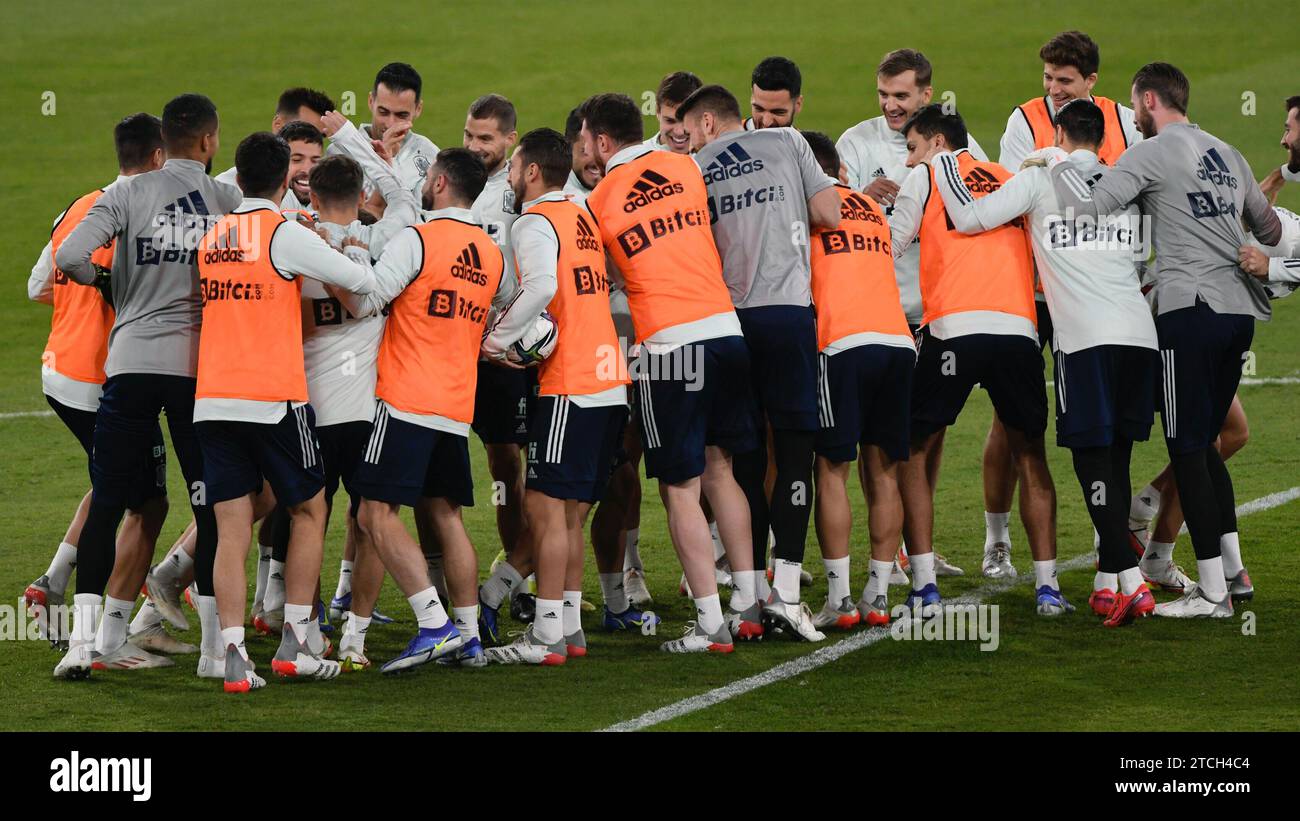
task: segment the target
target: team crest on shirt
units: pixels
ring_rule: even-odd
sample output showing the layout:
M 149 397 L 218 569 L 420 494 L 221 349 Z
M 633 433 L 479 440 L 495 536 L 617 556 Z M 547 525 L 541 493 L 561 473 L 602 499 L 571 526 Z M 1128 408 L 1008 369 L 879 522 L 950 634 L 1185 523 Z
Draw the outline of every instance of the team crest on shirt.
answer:
M 515 213 L 515 197 L 513 189 L 508 186 L 503 191 L 501 210 L 502 209 L 503 213 L 510 214 Z
M 414 158 L 414 163 L 421 177 L 427 175 L 428 170 L 431 166 L 431 162 L 428 158 L 421 154 L 417 154 Z

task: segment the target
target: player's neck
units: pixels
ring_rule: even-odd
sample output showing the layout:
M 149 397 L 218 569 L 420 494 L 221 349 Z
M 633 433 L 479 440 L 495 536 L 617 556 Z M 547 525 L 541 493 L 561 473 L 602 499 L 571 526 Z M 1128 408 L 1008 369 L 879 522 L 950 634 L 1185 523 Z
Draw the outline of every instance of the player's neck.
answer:
M 1153 118 L 1156 128 L 1157 135 L 1168 126 L 1179 124 L 1186 125 L 1190 122 L 1188 118 L 1185 114 L 1169 111 L 1171 112 L 1161 112 L 1157 114 L 1153 114 Z

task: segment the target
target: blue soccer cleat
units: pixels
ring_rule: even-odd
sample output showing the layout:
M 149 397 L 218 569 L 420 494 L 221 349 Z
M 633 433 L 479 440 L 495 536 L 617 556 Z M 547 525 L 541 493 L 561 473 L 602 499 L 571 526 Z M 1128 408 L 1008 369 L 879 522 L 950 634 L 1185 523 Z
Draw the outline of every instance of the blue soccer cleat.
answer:
M 479 595 L 479 630 L 483 643 L 488 646 L 500 645 L 500 635 L 498 622 L 499 616 L 498 609 L 488 606 Z
M 923 620 L 942 614 L 942 598 L 936 584 L 930 583 L 918 590 L 914 589 L 910 591 L 905 601 L 905 606 L 913 612 L 914 616 L 919 615 Z
M 340 597 L 333 597 L 329 606 L 329 616 L 331 621 L 339 621 L 345 613 L 350 613 L 353 593 L 349 592 Z M 394 619 L 384 614 L 376 608 L 372 608 L 371 623 L 375 625 L 383 625 L 392 623 Z
M 1044 616 L 1058 616 L 1074 612 L 1074 606 L 1068 602 L 1060 591 L 1049 586 L 1045 585 L 1038 588 L 1036 592 L 1038 614 Z
M 628 609 L 620 613 L 613 613 L 609 608 L 605 606 L 602 627 L 608 632 L 627 631 L 643 631 L 648 626 L 656 626 L 661 623 L 661 619 L 651 611 L 648 615 L 629 603 Z
M 472 636 L 452 653 L 441 657 L 436 660 L 437 665 L 474 668 L 487 666 L 488 662 L 483 645 L 478 637 Z
M 334 626 L 331 621 L 328 610 L 322 601 L 318 599 L 317 604 L 317 608 L 319 613 L 318 620 L 321 634 L 331 634 L 334 630 Z
M 463 637 L 450 620 L 440 628 L 420 628 L 405 650 L 400 655 L 386 663 L 380 669 L 383 674 L 391 674 L 414 668 L 454 651 L 462 645 Z

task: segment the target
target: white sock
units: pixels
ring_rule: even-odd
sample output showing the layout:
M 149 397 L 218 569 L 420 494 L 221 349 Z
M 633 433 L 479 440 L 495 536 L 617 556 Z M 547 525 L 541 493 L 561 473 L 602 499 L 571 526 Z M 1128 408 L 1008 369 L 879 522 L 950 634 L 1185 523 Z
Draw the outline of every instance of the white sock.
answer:
M 134 636 L 162 623 L 162 617 L 152 599 L 146 599 L 129 626 L 128 635 Z
M 757 589 L 758 577 L 766 575 L 763 571 L 746 571 L 732 573 L 733 589 L 729 603 L 730 610 L 743 611 L 757 602 Z
M 797 603 L 800 599 L 800 579 L 802 570 L 801 563 L 779 559 L 775 559 L 773 586 L 777 589 L 783 601 L 790 603 Z
M 631 528 L 625 531 L 625 547 L 624 572 L 634 568 L 639 570 L 643 570 L 642 561 L 639 554 L 639 528 Z
M 417 619 L 418 627 L 423 628 L 436 629 L 446 624 L 449 617 L 440 601 L 436 588 L 432 586 L 411 596 L 407 599 Z
M 599 579 L 605 607 L 612 613 L 622 613 L 626 611 L 629 604 L 624 585 L 624 573 L 599 573 Z
M 354 562 L 342 559 L 340 566 L 339 576 L 334 598 L 339 599 L 351 592 L 351 581 Z
M 232 644 L 237 648 L 241 656 L 247 661 L 248 657 L 244 643 L 245 639 L 245 628 L 241 625 L 228 628 L 223 628 L 220 633 L 223 648 L 229 648 Z
M 1118 575 L 1113 573 L 1105 573 L 1097 570 L 1094 579 L 1093 591 L 1097 591 L 1105 589 L 1116 591 L 1118 588 Z
M 364 640 L 372 620 L 371 617 L 361 617 L 352 612 L 347 619 L 344 634 L 345 637 L 351 636 L 356 637 L 364 647 Z
M 563 630 L 565 637 L 570 636 L 582 631 L 581 618 L 581 607 L 582 591 L 566 591 L 564 592 L 563 623 Z
M 263 601 L 263 609 L 267 612 L 278 612 L 285 606 L 285 588 L 284 575 L 285 563 L 272 559 L 269 561 L 268 576 Z
M 1161 493 L 1149 483 L 1132 498 L 1129 516 L 1130 520 L 1137 522 L 1149 522 L 1158 514 L 1161 498 Z
M 1144 552 L 1141 562 L 1148 563 L 1149 566 L 1154 565 L 1161 561 L 1171 560 L 1174 549 L 1174 543 L 1166 543 L 1150 541 Z
M 1144 582 L 1139 569 L 1135 567 L 1120 572 L 1118 575 L 1118 580 L 1120 587 L 1120 592 L 1125 595 L 1132 595 Z
M 828 583 L 828 601 L 832 604 L 838 606 L 845 598 L 849 597 L 850 581 L 850 556 L 837 559 L 823 559 Z
M 521 588 L 523 584 L 523 578 L 509 563 L 504 561 L 499 563 L 496 569 L 480 588 L 480 597 L 483 603 L 493 609 L 499 608 L 501 604 L 513 591 Z
M 224 647 L 221 643 L 221 630 L 215 596 L 196 595 L 196 608 L 199 615 L 201 631 L 201 651 L 202 655 L 217 659 L 224 657 Z
M 171 552 L 158 566 L 154 574 L 159 580 L 169 584 L 176 585 L 182 577 L 186 573 L 193 567 L 193 558 L 184 551 L 179 549 Z
M 892 573 L 893 560 L 882 561 L 872 558 L 869 562 L 869 573 L 863 596 L 869 603 L 874 601 L 878 596 L 887 596 L 890 577 Z
M 102 597 L 96 594 L 74 594 L 74 616 L 73 620 L 71 642 L 76 643 L 94 642 L 96 635 L 102 613 L 103 603 Z
M 1035 574 L 1035 582 L 1037 589 L 1046 586 L 1059 591 L 1059 585 L 1057 580 L 1056 563 L 1055 559 L 1041 561 L 1033 561 L 1033 565 Z
M 313 605 L 307 604 L 294 604 L 286 602 L 284 606 L 284 625 L 292 629 L 295 636 L 300 644 L 307 645 L 308 641 L 310 624 L 315 621 L 312 616 Z
M 996 513 L 985 511 L 986 529 L 986 538 L 985 545 L 986 549 L 999 542 L 1010 544 L 1009 524 L 1010 512 Z
M 533 624 L 533 636 L 540 642 L 549 646 L 558 643 L 564 638 L 563 609 L 565 605 L 564 600 L 545 600 L 538 598 L 536 602 L 535 618 Z
M 76 565 L 77 559 L 77 547 L 66 542 L 61 542 L 46 572 L 52 592 L 62 595 L 65 591 L 72 572 Z
M 694 599 L 697 623 L 702 631 L 711 635 L 723 626 L 723 618 L 719 596 L 714 594 L 709 596 Z
M 1233 578 L 1244 569 L 1240 550 L 1239 535 L 1236 531 L 1221 535 L 1220 541 L 1221 557 L 1226 578 Z
M 270 567 L 272 550 L 272 546 L 258 544 L 259 558 L 256 573 L 256 579 L 253 606 L 254 612 L 263 607 Z
M 710 523 L 709 527 L 711 536 L 713 543 L 715 564 L 719 560 L 725 556 L 725 549 L 720 537 L 717 521 Z
M 479 638 L 478 619 L 478 605 L 474 605 L 466 607 L 452 607 L 452 621 L 454 625 L 464 638 L 464 642 L 468 643 L 471 638 Z
M 128 622 L 134 601 L 117 599 L 106 595 L 104 602 L 104 609 L 99 630 L 97 634 L 95 649 L 102 653 L 117 649 L 126 639 Z
M 934 553 L 933 551 L 921 554 L 910 554 L 909 559 L 912 576 L 912 589 L 920 590 L 929 584 L 937 584 L 936 576 L 934 568 Z
M 767 577 L 765 569 L 757 569 L 754 571 L 755 589 L 755 598 L 761 602 L 765 602 L 770 598 L 771 590 Z
M 1221 556 L 1206 560 L 1198 560 L 1198 584 L 1210 599 L 1217 601 L 1222 600 L 1227 594 L 1226 578 L 1224 574 L 1224 563 Z

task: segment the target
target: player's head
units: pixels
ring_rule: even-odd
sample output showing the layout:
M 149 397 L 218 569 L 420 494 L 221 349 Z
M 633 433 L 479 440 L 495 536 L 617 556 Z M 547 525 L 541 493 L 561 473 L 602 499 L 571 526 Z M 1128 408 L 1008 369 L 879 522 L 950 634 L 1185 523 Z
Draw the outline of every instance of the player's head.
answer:
M 309 177 L 310 191 L 310 205 L 320 216 L 323 221 L 346 225 L 357 219 L 364 194 L 364 173 L 356 161 L 344 155 L 334 155 L 322 160 L 311 169 Z
M 238 146 L 235 153 L 236 183 L 247 198 L 255 197 L 267 199 L 278 204 L 285 192 L 287 175 L 290 159 L 290 149 L 288 143 L 277 135 L 264 131 L 251 134 L 243 139 Z
M 217 106 L 203 94 L 184 94 L 174 97 L 162 108 L 162 133 L 163 145 L 168 157 L 200 161 L 208 173 L 212 173 L 212 160 L 221 146 L 221 124 L 217 118 Z
M 593 190 L 603 177 L 603 168 L 587 152 L 581 137 L 583 120 L 580 105 L 570 112 L 566 121 L 565 136 L 571 150 L 571 170 L 585 188 Z
M 121 120 L 114 128 L 114 141 L 119 170 L 122 175 L 132 175 L 154 170 L 161 167 L 165 159 L 162 137 L 161 120 L 149 113 L 136 113 Z
M 755 128 L 784 127 L 793 126 L 796 115 L 801 111 L 803 100 L 801 90 L 802 83 L 800 70 L 794 62 L 785 57 L 771 56 L 760 61 L 753 71 L 751 77 L 751 114 Z
M 583 124 L 580 134 L 586 153 L 604 170 L 610 159 L 623 147 L 644 141 L 644 130 L 640 110 L 634 101 L 625 94 L 613 93 L 596 94 L 581 105 Z
M 475 100 L 468 109 L 464 131 L 463 146 L 480 158 L 490 174 L 500 169 L 505 163 L 507 154 L 517 139 L 517 119 L 515 107 L 511 101 L 499 94 L 486 94 Z
M 376 76 L 373 88 L 368 97 L 368 104 L 372 115 L 371 134 L 374 139 L 382 139 L 384 132 L 392 126 L 412 123 L 422 114 L 422 79 L 413 67 L 406 63 L 394 62 L 383 66 Z
M 1187 76 L 1176 66 L 1165 63 L 1147 63 L 1133 75 L 1133 118 L 1143 137 L 1153 138 L 1168 121 L 1187 119 L 1187 99 L 1191 92 L 1191 84 L 1187 82 Z
M 722 133 L 736 130 L 741 127 L 742 120 L 738 102 L 734 95 L 721 85 L 714 84 L 701 87 L 689 96 L 677 109 L 679 115 L 689 136 L 691 150 L 697 151 L 717 139 Z
M 1043 63 L 1043 88 L 1058 109 L 1072 100 L 1089 97 L 1096 82 L 1099 65 L 1099 50 L 1097 44 L 1085 33 L 1078 31 L 1068 31 L 1057 34 L 1040 48 L 1039 56 Z
M 909 118 L 924 106 L 929 104 L 932 97 L 932 68 L 928 59 L 919 51 L 904 48 L 892 51 L 886 54 L 878 66 L 876 76 L 879 105 L 889 128 L 895 131 L 900 131 Z
M 291 151 L 290 165 L 288 171 L 288 183 L 300 203 L 308 203 L 311 191 L 309 176 L 313 168 L 321 161 L 323 154 L 324 135 L 319 129 L 305 121 L 290 121 L 276 133 L 289 144 Z
M 336 110 L 333 100 L 322 92 L 304 87 L 296 87 L 285 90 L 279 98 L 272 124 L 272 132 L 278 132 L 287 122 L 300 121 L 309 123 L 318 129 L 323 128 L 322 117 L 327 111 Z
M 818 164 L 828 176 L 843 183 L 846 179 L 846 174 L 834 142 L 829 136 L 821 132 L 804 130 L 800 132 L 809 145 Z
M 520 139 L 518 148 L 510 160 L 509 181 L 517 208 L 545 193 L 562 189 L 566 182 L 572 165 L 570 146 L 564 135 L 550 128 L 533 129 Z
M 906 140 L 908 154 L 906 164 L 909 169 L 925 161 L 932 152 L 943 150 L 955 151 L 968 146 L 968 132 L 963 120 L 957 112 L 945 113 L 944 106 L 937 104 L 929 104 L 922 108 L 906 121 L 901 131 Z
M 423 207 L 427 210 L 455 207 L 470 208 L 485 186 L 488 175 L 487 169 L 476 155 L 464 148 L 448 148 L 440 151 L 429 170 L 423 192 Z
M 1300 167 L 1300 94 L 1288 98 L 1285 103 L 1287 112 L 1284 133 L 1281 142 L 1282 147 L 1288 150 L 1290 157 L 1288 164 L 1293 168 Z
M 667 75 L 662 79 L 656 92 L 656 116 L 658 121 L 660 142 L 675 153 L 685 154 L 690 152 L 689 139 L 677 111 L 681 103 L 704 84 L 699 77 L 688 71 L 676 71 Z
M 1104 140 L 1105 130 L 1104 116 L 1100 108 L 1089 99 L 1075 99 L 1066 102 L 1057 112 L 1055 120 L 1055 135 L 1054 144 L 1068 151 L 1083 149 L 1096 153 Z

